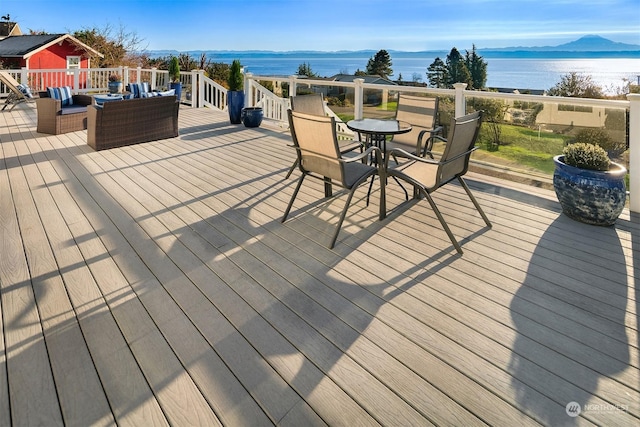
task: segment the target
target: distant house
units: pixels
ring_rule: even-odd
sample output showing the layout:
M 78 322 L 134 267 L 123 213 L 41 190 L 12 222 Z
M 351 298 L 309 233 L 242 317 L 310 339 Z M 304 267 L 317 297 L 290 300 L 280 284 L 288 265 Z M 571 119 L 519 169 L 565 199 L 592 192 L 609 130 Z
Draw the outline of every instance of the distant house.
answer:
M 91 67 L 91 58 L 104 56 L 102 54 L 69 34 L 22 35 L 16 23 L 13 27 L 7 22 L 0 22 L 0 62 L 4 68 L 10 69 L 49 70 L 72 69 L 86 69 Z M 49 75 L 43 74 L 37 87 L 73 85 L 74 73 L 66 73 L 65 77 L 61 78 L 58 73 Z
M 377 75 L 358 75 L 338 74 L 326 79 L 330 81 L 341 82 L 352 82 L 356 79 L 364 79 L 364 84 L 397 85 L 397 83 Z M 326 95 L 341 98 L 346 98 L 353 102 L 353 96 L 354 92 L 353 88 L 349 88 L 340 86 L 328 86 Z M 364 92 L 364 102 L 368 104 L 378 104 L 386 99 L 386 92 L 381 92 L 380 90 L 366 89 Z
M 9 36 L 16 35 L 22 35 L 22 31 L 17 23 L 8 21 L 4 20 L 0 22 L 0 40 Z

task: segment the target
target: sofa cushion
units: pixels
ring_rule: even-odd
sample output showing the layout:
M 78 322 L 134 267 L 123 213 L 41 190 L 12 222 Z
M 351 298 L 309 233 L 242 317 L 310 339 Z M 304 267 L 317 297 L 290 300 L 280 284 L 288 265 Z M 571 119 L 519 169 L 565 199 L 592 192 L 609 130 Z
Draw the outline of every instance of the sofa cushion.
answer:
M 87 112 L 87 106 L 81 105 L 70 105 L 72 106 L 68 106 L 61 109 L 61 114 L 64 115 L 69 114 L 82 113 Z
M 134 98 L 140 98 L 145 96 L 142 96 L 150 91 L 149 83 L 147 82 L 143 82 L 141 83 L 130 83 L 129 86 L 129 92 L 131 92 L 131 97 Z
M 72 94 L 70 85 L 63 87 L 47 87 L 47 91 L 50 98 L 53 98 L 61 101 L 61 106 L 68 106 L 73 105 L 73 101 Z
M 171 90 L 163 91 L 153 91 L 145 93 L 142 97 L 145 98 L 155 97 L 162 96 L 173 96 L 175 95 L 175 91 L 176 90 L 172 89 Z

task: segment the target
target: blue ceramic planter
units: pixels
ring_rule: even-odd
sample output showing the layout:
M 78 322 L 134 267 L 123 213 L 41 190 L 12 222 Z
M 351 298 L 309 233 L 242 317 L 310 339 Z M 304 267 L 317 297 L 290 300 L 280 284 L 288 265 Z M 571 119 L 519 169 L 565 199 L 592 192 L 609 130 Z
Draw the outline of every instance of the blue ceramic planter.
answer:
M 248 108 L 243 108 L 242 113 L 242 120 L 245 126 L 250 128 L 255 127 L 259 127 L 262 121 L 263 117 L 263 109 L 260 107 L 246 107 Z
M 110 93 L 121 93 L 123 88 L 123 82 L 121 81 L 115 81 L 113 82 L 109 82 L 108 85 L 108 89 Z
M 614 224 L 624 207 L 626 200 L 626 193 L 625 176 L 627 172 L 625 167 L 616 163 L 611 163 L 609 171 L 598 171 L 582 169 L 564 164 L 564 156 L 554 156 L 555 170 L 553 180 L 555 191 L 564 213 L 572 219 L 589 224 L 605 226 Z
M 233 124 L 238 124 L 242 123 L 242 110 L 244 106 L 244 91 L 227 91 L 227 99 L 230 121 Z
M 172 82 L 169 84 L 169 88 L 175 90 L 175 94 L 178 101 L 178 103 L 181 99 L 181 88 L 182 90 L 181 82 Z

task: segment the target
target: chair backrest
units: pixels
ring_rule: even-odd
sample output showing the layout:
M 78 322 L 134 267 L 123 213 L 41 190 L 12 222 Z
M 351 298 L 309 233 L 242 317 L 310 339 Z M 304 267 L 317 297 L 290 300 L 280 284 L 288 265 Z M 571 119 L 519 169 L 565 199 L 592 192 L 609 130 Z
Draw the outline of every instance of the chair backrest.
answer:
M 437 186 L 442 185 L 459 176 L 463 175 L 467 172 L 471 151 L 475 145 L 479 132 L 482 120 L 482 111 L 478 111 L 452 120 L 448 138 L 442 156 L 439 161 L 440 163 L 437 180 Z
M 25 94 L 18 88 L 19 84 L 20 83 L 15 80 L 15 78 L 8 73 L 4 71 L 0 71 L 0 81 L 8 87 L 8 88 L 19 96 L 25 96 Z
M 300 167 L 305 172 L 312 172 L 320 176 L 330 178 L 344 184 L 344 169 L 340 160 L 341 156 L 335 130 L 335 119 L 331 117 L 301 113 L 296 111 L 288 110 L 289 125 L 293 141 L 296 148 Z
M 424 130 L 432 130 L 435 126 L 438 112 L 439 98 L 435 97 L 416 96 L 404 94 L 399 94 L 398 99 L 398 104 L 395 119 L 407 122 L 412 125 L 412 130 L 404 134 L 395 135 L 393 139 L 393 143 L 406 145 L 409 147 L 416 147 L 419 133 Z
M 291 96 L 290 99 L 291 108 L 293 111 L 321 116 L 325 116 L 326 114 L 324 106 L 324 102 L 323 97 L 321 93 L 314 93 L 316 94 L 301 95 Z

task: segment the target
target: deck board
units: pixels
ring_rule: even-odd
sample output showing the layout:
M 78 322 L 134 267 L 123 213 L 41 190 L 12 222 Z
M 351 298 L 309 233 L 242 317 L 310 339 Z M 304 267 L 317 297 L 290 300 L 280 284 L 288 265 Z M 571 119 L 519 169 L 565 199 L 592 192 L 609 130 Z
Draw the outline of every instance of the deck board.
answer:
M 433 196 L 465 252 L 459 257 L 425 201 L 406 201 L 395 182 L 388 186 L 389 217 L 378 222 L 377 182 L 370 206 L 365 206 L 365 190 L 357 192 L 333 251 L 325 248 L 346 197 L 324 199 L 322 182 L 305 182 L 287 222 L 280 221 L 298 176 L 283 180 L 294 158 L 286 131 L 274 127 L 248 128 L 230 125 L 225 113 L 182 107 L 179 137 L 95 153 L 86 144 L 86 131 L 54 136 L 35 133 L 35 110 L 27 108 L 0 114 L 0 315 L 0 424 L 241 425 L 634 425 L 640 421 L 640 374 L 637 267 L 640 226 L 636 216 L 625 211 L 615 227 L 591 227 L 564 218 L 553 192 L 470 173 L 469 184 L 494 225 L 488 229 L 460 187 L 450 184 Z M 584 410 L 576 419 L 566 415 L 567 403 L 578 402 Z

